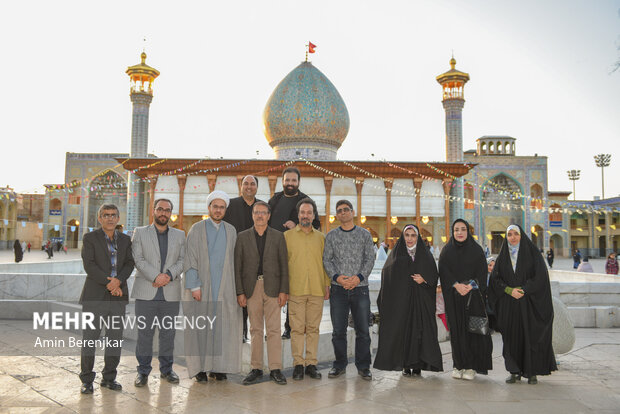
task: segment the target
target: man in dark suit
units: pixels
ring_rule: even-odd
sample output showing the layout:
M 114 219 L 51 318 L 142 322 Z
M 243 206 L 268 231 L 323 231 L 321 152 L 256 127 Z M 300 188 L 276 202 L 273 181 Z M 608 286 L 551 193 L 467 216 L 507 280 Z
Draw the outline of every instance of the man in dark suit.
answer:
M 300 170 L 292 166 L 284 169 L 282 177 L 282 183 L 283 191 L 275 193 L 268 202 L 271 209 L 271 214 L 269 222 L 269 226 L 276 230 L 283 232 L 294 228 L 299 224 L 299 220 L 297 212 L 297 203 L 302 200 L 309 197 L 299 190 L 300 180 Z M 281 339 L 290 339 L 291 328 L 289 322 L 288 308 L 284 326 L 285 329 Z M 312 224 L 313 228 L 320 230 L 320 221 L 317 214 L 314 218 Z
M 267 330 L 267 351 L 271 379 L 281 385 L 286 384 L 286 379 L 281 372 L 282 366 L 281 352 L 282 344 L 280 336 L 280 308 L 285 305 L 288 297 L 288 255 L 283 234 L 267 226 L 270 213 L 268 203 L 260 201 L 254 204 L 253 211 L 254 227 L 239 233 L 235 247 L 235 274 L 236 290 L 239 307 L 247 306 L 251 329 L 251 371 L 243 381 L 244 385 L 254 384 L 263 374 L 263 324 Z
M 81 369 L 80 378 L 82 382 L 81 394 L 93 394 L 93 384 L 96 374 L 93 370 L 96 349 L 93 343 L 99 338 L 103 325 L 101 319 L 108 320 L 110 328 L 106 328 L 106 337 L 112 345 L 105 348 L 103 376 L 100 385 L 115 391 L 120 391 L 123 387 L 115 380 L 122 347 L 122 324 L 120 320 L 125 314 L 125 307 L 128 301 L 127 281 L 134 268 L 130 237 L 116 230 L 119 219 L 119 209 L 113 204 L 104 204 L 99 208 L 98 217 L 101 228 L 84 235 L 81 255 L 87 276 L 84 285 L 80 299 L 84 311 L 94 314 L 94 329 L 85 326 L 83 330 L 84 345 L 81 351 Z

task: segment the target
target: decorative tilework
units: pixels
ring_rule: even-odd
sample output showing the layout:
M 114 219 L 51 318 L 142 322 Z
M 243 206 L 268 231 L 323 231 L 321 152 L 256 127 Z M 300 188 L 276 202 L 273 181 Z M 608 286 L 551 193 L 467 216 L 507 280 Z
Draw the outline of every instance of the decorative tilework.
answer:
M 313 66 L 311 62 L 303 62 L 289 73 L 277 86 L 266 104 L 263 117 L 265 136 L 278 155 L 281 146 L 294 146 L 303 149 L 307 146 L 329 148 L 329 152 L 333 154 L 340 147 L 347 135 L 350 123 L 347 109 L 343 100 L 335 87 L 323 73 Z M 290 151 L 281 151 L 286 154 Z

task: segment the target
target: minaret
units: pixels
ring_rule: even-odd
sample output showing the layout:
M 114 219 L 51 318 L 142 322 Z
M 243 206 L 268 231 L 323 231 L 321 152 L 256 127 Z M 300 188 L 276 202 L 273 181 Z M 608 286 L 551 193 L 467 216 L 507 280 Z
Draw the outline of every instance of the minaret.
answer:
M 142 158 L 147 157 L 148 143 L 148 132 L 149 110 L 150 104 L 153 98 L 152 86 L 154 81 L 160 74 L 157 70 L 147 65 L 145 62 L 147 55 L 143 52 L 141 55 L 141 63 L 127 68 L 126 72 L 130 78 L 130 98 L 133 105 L 132 112 L 132 125 L 130 158 Z M 137 175 L 129 173 L 128 181 L 127 210 L 127 225 L 125 230 L 132 231 L 136 227 L 143 225 L 145 192 L 145 187 L 143 182 L 139 181 Z
M 464 96 L 464 86 L 470 79 L 469 74 L 455 70 L 456 61 L 453 56 L 450 61 L 450 70 L 436 77 L 437 82 L 443 87 L 443 98 L 442 102 L 445 112 L 446 144 L 446 162 L 463 162 L 462 125 L 462 111 L 465 103 Z M 452 220 L 464 217 L 464 204 L 463 199 L 464 195 L 463 180 L 460 178 L 454 181 L 455 185 L 451 192 L 452 197 L 453 196 L 458 198 L 451 203 L 450 216 Z

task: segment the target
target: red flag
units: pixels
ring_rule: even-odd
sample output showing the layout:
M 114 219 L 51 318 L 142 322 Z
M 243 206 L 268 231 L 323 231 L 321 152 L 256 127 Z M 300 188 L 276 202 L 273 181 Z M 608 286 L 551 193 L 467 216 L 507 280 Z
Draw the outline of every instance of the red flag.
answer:
M 311 42 L 309 42 L 308 47 L 308 52 L 311 53 L 315 53 L 315 50 L 314 50 L 317 46 L 315 45 Z

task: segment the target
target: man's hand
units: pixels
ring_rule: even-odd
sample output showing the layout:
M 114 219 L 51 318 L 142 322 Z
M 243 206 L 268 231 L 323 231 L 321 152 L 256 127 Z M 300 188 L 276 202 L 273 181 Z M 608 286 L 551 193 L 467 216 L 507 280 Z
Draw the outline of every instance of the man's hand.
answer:
M 425 282 L 425 281 L 421 275 L 419 274 L 415 274 L 410 276 L 412 277 L 412 278 L 416 283 L 421 284 Z
M 116 296 L 121 297 L 122 295 L 122 289 L 119 287 L 110 292 L 112 296 Z
M 171 279 L 169 275 L 165 273 L 160 273 L 156 278 L 154 282 L 153 283 L 153 287 L 157 288 L 165 286 L 171 281 Z
M 119 279 L 111 277 L 107 277 L 108 281 L 109 279 L 110 281 L 106 286 L 107 289 L 111 292 L 115 290 L 120 287 L 120 283 L 121 284 Z
M 353 275 L 349 277 L 349 290 L 351 290 L 358 286 L 361 282 L 360 278 L 356 275 Z
M 336 280 L 336 282 L 340 284 L 341 286 L 347 290 L 349 289 L 348 284 L 349 286 L 349 277 L 345 275 L 339 275 Z
M 325 290 L 324 300 L 328 300 L 330 295 L 330 288 L 331 287 L 327 286 L 326 285 Z
M 513 288 L 511 295 L 513 298 L 518 299 L 522 298 L 524 296 L 524 292 L 522 289 L 518 288 Z
M 245 294 L 240 294 L 242 295 L 237 295 L 237 301 L 239 306 L 242 307 L 242 308 L 247 306 L 247 298 Z
M 283 307 L 286 303 L 288 299 L 288 294 L 284 293 L 279 293 L 278 298 L 278 303 L 280 307 Z
M 197 301 L 201 301 L 201 289 L 197 289 L 197 290 L 191 292 L 193 299 Z
M 292 228 L 296 227 L 296 225 L 293 221 L 289 220 L 283 224 L 283 228 L 284 227 L 288 229 L 292 229 Z
M 456 283 L 454 286 L 457 291 L 461 296 L 465 296 L 466 295 L 472 290 L 472 286 L 468 284 Z

